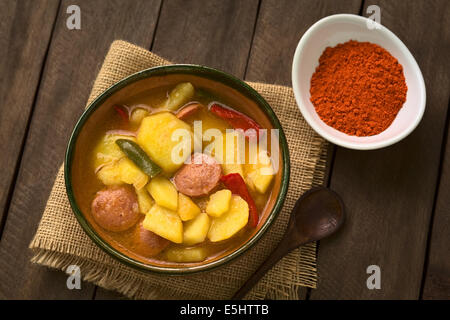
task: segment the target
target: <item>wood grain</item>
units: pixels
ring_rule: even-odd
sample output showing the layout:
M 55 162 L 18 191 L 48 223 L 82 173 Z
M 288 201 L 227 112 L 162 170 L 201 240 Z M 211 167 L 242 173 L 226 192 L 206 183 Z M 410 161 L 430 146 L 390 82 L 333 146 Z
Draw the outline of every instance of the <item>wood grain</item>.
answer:
M 291 75 L 292 61 L 297 44 L 305 31 L 318 20 L 328 15 L 340 13 L 349 13 L 358 14 L 361 4 L 361 0 L 329 1 L 311 1 L 307 0 L 295 1 L 284 0 L 280 1 L 274 0 L 263 0 L 261 6 L 258 21 L 246 75 L 246 80 L 255 81 L 285 85 L 291 85 Z
M 51 272 L 41 267 L 31 265 L 29 261 L 31 253 L 27 248 L 38 224 L 57 171 L 62 162 L 68 138 L 77 119 L 81 115 L 96 75 L 111 42 L 116 39 L 124 39 L 148 48 L 152 40 L 161 1 L 155 0 L 113 1 L 93 0 L 64 0 L 61 4 L 37 99 L 18 177 L 0 246 L 0 268 L 1 272 L 0 291 L 0 298 L 72 299 L 77 298 L 90 299 L 93 295 L 94 286 L 86 283 L 82 284 L 82 290 L 68 290 L 65 286 L 66 276 L 60 272 Z M 81 30 L 67 30 L 65 22 L 67 5 L 76 4 L 81 7 Z
M 258 0 L 236 1 L 228 1 L 214 0 L 210 1 L 194 0 L 190 1 L 176 0 L 164 1 L 152 51 L 171 61 L 179 63 L 191 63 L 205 65 L 231 73 L 239 77 L 243 78 L 251 43 L 252 35 L 257 12 Z
M 27 126 L 45 57 L 53 26 L 56 17 L 59 1 L 50 0 L 40 1 L 25 1 L 0 1 L 0 98 L 1 104 L 0 111 L 0 144 L 5 151 L 0 158 L 0 226 L 1 226 L 7 206 L 16 171 L 16 167 L 21 155 L 22 146 L 27 130 Z
M 443 161 L 441 165 L 442 169 L 435 208 L 434 216 L 429 247 L 428 258 L 428 262 L 426 270 L 422 299 L 450 299 L 450 231 L 450 140 L 450 128 L 447 132 L 445 151 L 443 157 Z M 447 114 L 447 122 L 449 120 Z
M 249 53 L 258 4 L 257 0 L 247 1 L 223 1 L 219 0 L 207 1 L 190 1 L 170 0 L 163 3 L 154 42 L 152 46 L 152 51 L 171 61 L 179 63 L 194 63 L 214 67 L 228 72 L 242 78 L 244 75 L 247 58 Z M 122 298 L 120 295 L 98 288 L 94 299 L 111 299 Z M 231 23 L 224 23 L 227 21 L 234 21 Z
M 334 166 L 331 177 L 331 187 L 341 195 L 347 207 L 348 219 L 343 229 L 335 237 L 321 242 L 319 252 L 319 286 L 311 295 L 311 299 L 419 299 L 427 240 L 437 181 L 441 147 L 449 98 L 450 81 L 448 56 L 450 21 L 450 7 L 448 1 L 374 1 L 381 9 L 381 23 L 398 35 L 415 57 L 423 73 L 427 89 L 427 105 L 424 117 L 418 128 L 402 142 L 384 149 L 364 152 L 337 148 Z M 368 290 L 366 284 L 367 277 L 366 268 L 370 265 L 378 265 L 381 269 L 381 290 Z

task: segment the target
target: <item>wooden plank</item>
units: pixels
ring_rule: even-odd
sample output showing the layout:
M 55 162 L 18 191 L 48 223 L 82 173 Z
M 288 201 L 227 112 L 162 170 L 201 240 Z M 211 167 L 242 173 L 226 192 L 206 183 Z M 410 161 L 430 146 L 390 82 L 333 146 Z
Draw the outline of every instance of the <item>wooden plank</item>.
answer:
M 246 1 L 223 1 L 219 0 L 201 1 L 197 0 L 193 1 L 170 0 L 163 3 L 154 42 L 152 46 L 152 51 L 171 61 L 178 63 L 193 63 L 218 68 L 243 78 L 250 48 L 258 4 L 258 0 Z M 122 298 L 121 296 L 99 288 L 96 293 L 95 299 L 111 299 Z
M 439 187 L 437 197 L 434 214 L 431 237 L 429 245 L 428 260 L 425 277 L 424 287 L 422 297 L 424 299 L 442 299 L 446 300 L 450 299 L 450 231 L 450 167 L 450 128 L 448 128 L 446 140 L 445 150 L 441 166 L 442 168 Z M 447 121 L 449 121 L 448 116 L 447 114 Z
M 340 234 L 320 242 L 319 259 L 320 280 L 318 289 L 312 292 L 311 299 L 415 299 L 419 298 L 430 219 L 434 200 L 443 134 L 449 99 L 450 78 L 448 57 L 450 20 L 450 7 L 447 1 L 375 1 L 370 3 L 379 5 L 381 9 L 381 23 L 395 32 L 411 51 L 422 70 L 427 88 L 427 105 L 424 117 L 418 128 L 402 142 L 384 149 L 364 152 L 337 148 L 335 162 L 331 178 L 331 187 L 342 196 L 347 208 L 348 219 Z M 369 290 L 365 284 L 369 275 L 365 272 L 369 265 L 378 265 L 381 269 L 381 290 Z
M 81 115 L 93 82 L 111 42 L 116 39 L 124 39 L 146 47 L 150 46 L 155 28 L 160 5 L 160 0 L 109 1 L 97 0 L 64 0 L 61 4 L 54 33 L 40 87 L 25 148 L 0 247 L 0 298 L 24 298 L 55 299 L 92 298 L 94 286 L 86 283 L 82 284 L 82 290 L 66 290 L 65 285 L 65 275 L 60 272 L 50 272 L 44 268 L 29 264 L 31 253 L 27 248 L 36 229 L 57 171 L 62 162 L 68 138 L 77 119 Z M 75 3 L 81 7 L 81 30 L 70 30 L 66 29 L 67 7 Z
M 311 1 L 307 0 L 295 1 L 284 0 L 280 1 L 274 0 L 263 0 L 261 5 L 259 17 L 246 75 L 246 80 L 286 85 L 291 85 L 291 75 L 292 61 L 296 47 L 303 33 L 316 21 L 328 15 L 340 13 L 349 13 L 358 14 L 361 4 L 361 0 L 331 1 L 333 0 Z
M 263 0 L 261 6 L 246 75 L 246 80 L 280 84 L 291 86 L 291 69 L 294 52 L 298 42 L 305 31 L 316 21 L 325 16 L 337 13 L 353 13 L 357 14 L 362 2 L 358 0 L 352 1 L 294 1 L 285 0 L 281 1 L 275 0 Z M 300 296 L 303 300 L 306 298 L 307 289 L 301 289 Z
M 56 17 L 59 1 L 47 0 L 43 1 L 0 1 L 0 75 L 0 95 L 2 103 L 0 115 L 0 143 L 6 151 L 0 158 L 0 236 L 5 213 L 11 192 L 11 186 L 15 178 L 16 166 L 20 158 L 23 140 L 26 133 L 28 120 L 31 112 L 33 103 L 53 26 Z
M 192 1 L 174 0 L 164 1 L 152 51 L 174 62 L 200 64 L 220 69 L 242 78 L 244 74 L 251 43 L 251 39 L 257 12 L 258 0 L 244 1 L 224 1 L 216 0 L 208 1 L 196 0 Z

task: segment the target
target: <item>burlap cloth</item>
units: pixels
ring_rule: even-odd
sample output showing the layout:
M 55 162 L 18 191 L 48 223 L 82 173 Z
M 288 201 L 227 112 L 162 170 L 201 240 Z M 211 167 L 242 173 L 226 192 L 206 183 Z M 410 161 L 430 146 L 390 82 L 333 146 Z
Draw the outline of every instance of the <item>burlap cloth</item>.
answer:
M 65 188 L 63 166 L 59 170 L 36 234 L 30 245 L 35 254 L 31 262 L 58 269 L 65 270 L 70 265 L 79 265 L 82 278 L 104 288 L 118 291 L 131 298 L 144 299 L 228 299 L 235 292 L 263 261 L 282 237 L 291 210 L 297 198 L 305 191 L 314 186 L 322 183 L 325 170 L 326 142 L 311 129 L 302 117 L 295 102 L 291 88 L 268 84 L 250 83 L 267 101 L 271 105 L 281 122 L 286 134 L 289 146 L 291 161 L 291 178 L 288 192 L 282 212 L 272 226 L 257 244 L 240 258 L 221 268 L 209 272 L 185 276 L 163 276 L 140 272 L 118 262 L 96 246 L 80 227 L 70 207 Z M 311 243 L 292 252 L 276 265 L 254 288 L 247 296 L 248 299 L 297 299 L 299 286 L 316 287 L 317 276 L 316 263 L 316 243 Z M 170 63 L 151 52 L 123 41 L 115 41 L 111 46 L 96 80 L 89 98 L 88 103 L 114 83 L 127 76 L 140 70 Z

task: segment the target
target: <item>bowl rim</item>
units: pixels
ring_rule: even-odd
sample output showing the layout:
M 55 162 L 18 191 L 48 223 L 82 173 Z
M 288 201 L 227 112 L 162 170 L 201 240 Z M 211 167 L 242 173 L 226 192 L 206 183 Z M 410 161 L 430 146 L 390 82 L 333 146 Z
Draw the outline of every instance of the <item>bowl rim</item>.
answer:
M 419 107 L 415 118 L 406 129 L 393 137 L 377 142 L 373 142 L 367 143 L 363 142 L 359 143 L 343 141 L 342 139 L 326 132 L 318 125 L 315 119 L 310 116 L 303 105 L 301 98 L 303 94 L 299 88 L 300 78 L 299 65 L 302 54 L 307 42 L 314 31 L 323 25 L 335 21 L 352 21 L 358 23 L 366 23 L 372 20 L 362 16 L 351 14 L 335 14 L 323 18 L 314 23 L 302 36 L 295 50 L 292 66 L 292 85 L 295 99 L 302 115 L 311 127 L 321 136 L 325 139 L 335 144 L 346 148 L 358 150 L 372 150 L 386 147 L 396 143 L 408 136 L 419 124 L 424 114 L 426 103 L 426 89 L 424 79 L 421 71 L 413 55 L 403 42 L 391 31 L 386 27 L 377 23 L 378 30 L 385 36 L 390 38 L 395 44 L 405 55 L 410 62 L 414 73 L 417 76 L 422 97 L 421 101 L 418 102 Z
M 90 103 L 78 120 L 70 136 L 65 154 L 64 175 L 66 190 L 70 205 L 77 220 L 86 234 L 103 250 L 112 257 L 126 265 L 145 272 L 170 275 L 180 275 L 191 274 L 211 270 L 224 265 L 240 256 L 254 245 L 268 229 L 281 211 L 288 190 L 290 174 L 290 158 L 287 140 L 280 122 L 275 113 L 267 102 L 258 92 L 245 82 L 230 74 L 210 67 L 192 64 L 174 64 L 165 66 L 158 66 L 142 70 L 128 76 L 118 81 L 100 94 Z M 280 149 L 282 150 L 282 156 L 283 170 L 282 168 L 280 190 L 274 205 L 265 222 L 255 234 L 245 243 L 229 254 L 217 260 L 198 266 L 171 267 L 157 266 L 144 263 L 128 256 L 111 246 L 107 241 L 103 240 L 91 226 L 76 203 L 72 185 L 72 164 L 77 138 L 87 120 L 110 96 L 129 85 L 138 81 L 151 77 L 168 75 L 170 74 L 186 74 L 198 76 L 222 83 L 234 89 L 255 102 L 268 117 L 274 128 L 279 130 Z

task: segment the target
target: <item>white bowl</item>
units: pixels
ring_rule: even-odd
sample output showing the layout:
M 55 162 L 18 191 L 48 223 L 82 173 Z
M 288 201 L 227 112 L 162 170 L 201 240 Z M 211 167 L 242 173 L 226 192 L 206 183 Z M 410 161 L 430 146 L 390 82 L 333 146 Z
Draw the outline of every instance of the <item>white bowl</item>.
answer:
M 384 26 L 377 24 L 377 28 L 369 29 L 367 22 L 373 21 L 357 15 L 345 14 L 338 14 L 321 19 L 308 29 L 301 39 L 295 51 L 292 70 L 292 82 L 295 99 L 304 118 L 315 131 L 324 138 L 333 143 L 347 148 L 363 150 L 376 149 L 391 145 L 403 139 L 416 128 L 424 113 L 426 100 L 426 91 L 422 74 L 413 56 L 400 39 Z M 381 46 L 397 59 L 402 66 L 408 89 L 406 101 L 392 124 L 384 131 L 377 135 L 364 137 L 350 136 L 331 127 L 321 120 L 310 100 L 310 80 L 318 64 L 318 60 L 326 47 L 332 47 L 350 40 L 370 42 Z

